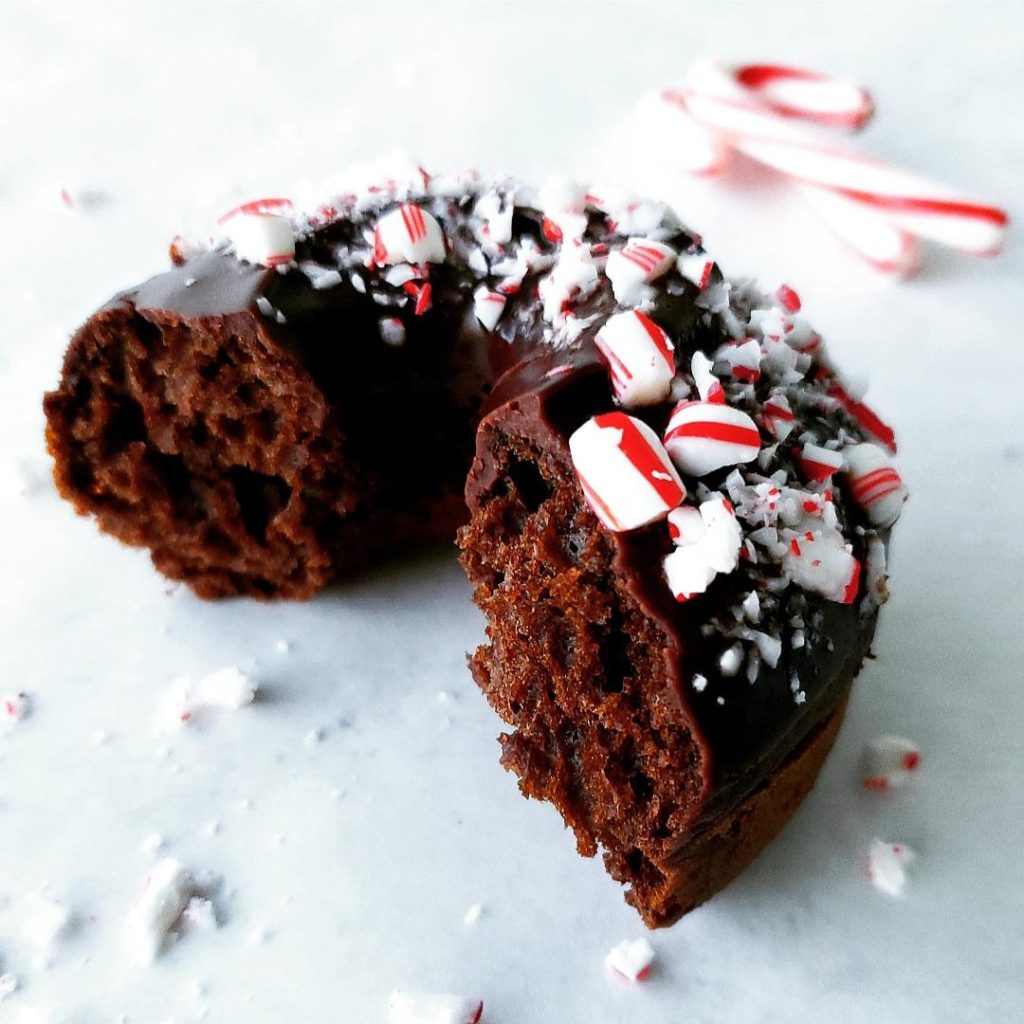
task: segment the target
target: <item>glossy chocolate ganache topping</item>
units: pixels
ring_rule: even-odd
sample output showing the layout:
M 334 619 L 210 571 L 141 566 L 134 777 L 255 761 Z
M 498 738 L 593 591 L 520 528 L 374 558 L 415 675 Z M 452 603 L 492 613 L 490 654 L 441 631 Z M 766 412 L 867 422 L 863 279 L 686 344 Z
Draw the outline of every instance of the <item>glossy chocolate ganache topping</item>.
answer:
M 890 460 L 894 435 L 843 381 L 788 286 L 766 294 L 748 281 L 728 280 L 694 234 L 665 207 L 615 189 L 556 183 L 535 192 L 513 182 L 421 175 L 367 192 L 337 196 L 309 214 L 278 198 L 245 203 L 221 219 L 225 239 L 203 246 L 175 240 L 172 270 L 118 296 L 86 324 L 71 345 L 61 386 L 46 401 L 61 490 L 116 536 L 152 547 L 156 564 L 206 595 L 305 596 L 357 563 L 356 547 L 371 555 L 405 529 L 418 538 L 426 521 L 450 536 L 465 508 L 446 519 L 438 510 L 470 467 L 477 424 L 512 422 L 571 466 L 578 488 L 614 545 L 616 569 L 641 607 L 662 629 L 675 699 L 691 711 L 712 751 L 721 790 L 837 706 L 871 636 L 878 606 L 886 599 L 886 541 L 907 493 Z M 250 555 L 227 543 L 219 566 L 212 537 L 223 529 L 195 509 L 234 508 L 218 489 L 234 441 L 207 462 L 194 450 L 208 444 L 185 414 L 204 401 L 200 388 L 165 386 L 152 410 L 144 394 L 122 399 L 126 455 L 165 467 L 189 499 L 166 498 L 183 527 L 147 532 L 129 495 L 110 492 L 79 422 L 84 386 L 106 337 L 130 322 L 140 335 L 109 380 L 135 382 L 152 357 L 152 333 L 193 332 L 158 368 L 171 383 L 204 330 L 214 330 L 272 363 L 270 392 L 297 379 L 317 400 L 288 407 L 311 418 L 286 451 L 278 446 L 279 409 L 268 422 L 264 451 L 247 454 L 233 493 L 260 493 L 256 526 L 238 498 L 238 515 L 260 542 Z M 470 510 L 486 499 L 498 470 L 482 444 L 465 487 Z M 311 468 L 316 444 L 349 467 L 343 477 Z M 259 551 L 276 553 L 288 571 L 261 568 Z M 212 381 L 218 354 L 188 370 Z M 153 426 L 170 405 L 183 421 Z M 296 527 L 303 517 L 316 519 L 308 537 Z

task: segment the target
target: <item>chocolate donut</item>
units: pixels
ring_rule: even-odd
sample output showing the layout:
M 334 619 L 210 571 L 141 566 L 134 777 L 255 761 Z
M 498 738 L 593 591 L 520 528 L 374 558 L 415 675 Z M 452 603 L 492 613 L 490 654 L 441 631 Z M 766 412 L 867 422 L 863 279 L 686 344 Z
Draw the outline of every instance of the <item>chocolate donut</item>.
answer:
M 885 590 L 888 537 L 907 493 L 890 458 L 892 431 L 843 383 L 788 286 L 766 295 L 749 282 L 730 281 L 666 207 L 611 189 L 555 184 L 535 194 L 513 183 L 422 176 L 300 213 L 280 199 L 248 203 L 225 218 L 226 240 L 198 250 L 175 244 L 173 269 L 117 296 L 89 319 L 70 342 L 59 387 L 45 398 L 48 440 L 60 492 L 114 537 L 150 548 L 156 568 L 207 596 L 308 597 L 331 580 L 402 548 L 456 535 L 489 638 L 470 660 L 475 680 L 511 731 L 501 737 L 504 765 L 518 775 L 523 793 L 555 804 L 587 856 L 602 848 L 609 873 L 629 886 L 627 898 L 650 926 L 669 924 L 729 882 L 781 827 L 810 789 L 839 726 L 851 683 L 869 649 Z

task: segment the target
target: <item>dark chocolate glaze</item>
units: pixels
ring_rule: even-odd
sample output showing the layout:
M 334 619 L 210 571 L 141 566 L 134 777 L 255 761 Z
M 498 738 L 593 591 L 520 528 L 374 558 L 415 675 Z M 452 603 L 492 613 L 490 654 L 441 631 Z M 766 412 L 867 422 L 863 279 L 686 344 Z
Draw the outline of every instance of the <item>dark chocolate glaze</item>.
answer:
M 570 345 L 550 344 L 536 287 L 541 271 L 530 272 L 510 301 L 495 333 L 487 333 L 472 314 L 472 292 L 482 279 L 465 257 L 475 243 L 466 225 L 466 198 L 431 207 L 443 224 L 451 251 L 445 264 L 431 267 L 432 308 L 418 317 L 401 289 L 384 283 L 383 270 L 337 256 L 365 246 L 367 217 L 350 215 L 314 229 L 298 240 L 296 260 L 343 267 L 341 283 L 319 291 L 295 264 L 283 272 L 242 263 L 223 248 L 200 255 L 113 299 L 133 305 L 141 316 L 170 314 L 189 320 L 243 313 L 263 318 L 264 333 L 303 364 L 326 395 L 336 404 L 384 404 L 396 396 L 400 411 L 418 389 L 435 416 L 449 406 L 472 410 L 500 428 L 521 431 L 568 464 L 568 436 L 589 417 L 615 407 L 607 375 L 592 341 L 599 323 L 617 308 L 606 278 L 573 309 L 578 318 L 597 317 Z M 875 609 L 866 603 L 844 606 L 793 589 L 775 626 L 784 638 L 784 653 L 776 669 L 764 666 L 753 685 L 742 674 L 725 680 L 718 669 L 718 657 L 733 641 L 701 630 L 752 589 L 743 569 L 716 580 L 705 595 L 677 604 L 664 580 L 661 562 L 673 547 L 662 522 L 631 532 L 613 535 L 618 570 L 635 599 L 662 628 L 671 698 L 685 709 L 706 759 L 706 816 L 755 782 L 842 702 L 848 683 L 840 671 L 853 648 L 866 653 L 875 627 Z M 685 370 L 695 349 L 710 353 L 729 335 L 719 320 L 696 305 L 697 288 L 673 272 L 660 281 L 651 316 L 676 343 L 678 366 Z M 471 509 L 484 498 L 496 472 L 486 445 L 481 444 L 467 482 L 466 499 Z M 516 208 L 513 238 L 531 237 L 542 253 L 554 254 L 558 245 L 546 239 L 540 214 Z M 614 246 L 625 240 L 602 215 L 591 211 L 586 241 Z M 863 558 L 859 514 L 839 497 L 840 524 Z M 382 343 L 378 325 L 382 316 L 396 316 L 406 328 L 406 342 L 399 348 Z M 784 621 L 795 612 L 806 619 L 808 644 L 797 652 L 786 642 L 793 631 Z M 662 433 L 673 403 L 631 411 Z M 680 252 L 699 243 L 695 236 L 678 229 L 663 238 Z M 795 671 L 807 698 L 796 704 L 789 680 Z M 709 679 L 701 693 L 689 684 L 695 672 Z M 725 471 L 702 481 L 715 488 L 726 475 Z M 685 481 L 691 494 L 697 481 Z

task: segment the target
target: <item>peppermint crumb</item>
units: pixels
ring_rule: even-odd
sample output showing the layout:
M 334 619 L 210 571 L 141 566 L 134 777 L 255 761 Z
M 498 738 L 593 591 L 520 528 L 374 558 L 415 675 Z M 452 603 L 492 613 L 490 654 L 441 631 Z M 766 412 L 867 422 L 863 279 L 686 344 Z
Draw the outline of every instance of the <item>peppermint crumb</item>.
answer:
M 707 686 L 708 680 L 704 675 L 696 674 L 692 677 L 691 684 L 694 690 L 699 693 L 704 692 Z

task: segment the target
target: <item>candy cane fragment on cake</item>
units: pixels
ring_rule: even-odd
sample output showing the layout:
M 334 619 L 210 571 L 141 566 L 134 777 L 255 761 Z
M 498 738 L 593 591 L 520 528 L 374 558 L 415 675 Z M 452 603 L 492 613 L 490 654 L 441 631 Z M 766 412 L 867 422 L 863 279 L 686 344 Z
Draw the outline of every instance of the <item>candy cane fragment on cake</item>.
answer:
M 678 253 L 671 247 L 654 239 L 632 237 L 628 239 L 624 247 L 610 251 L 605 266 L 605 274 L 611 283 L 614 296 L 621 305 L 635 304 L 639 295 L 640 286 L 658 279 L 674 265 Z
M 701 292 L 707 287 L 714 269 L 714 261 L 706 252 L 699 252 L 684 252 L 679 255 L 676 262 L 676 266 L 680 276 L 694 285 Z
M 875 791 L 885 791 L 902 786 L 919 767 L 921 759 L 920 746 L 912 740 L 896 735 L 883 735 L 872 740 L 865 746 L 861 761 L 861 780 L 864 788 Z
M 771 394 L 762 407 L 761 418 L 766 430 L 770 433 L 779 441 L 784 441 L 796 426 L 795 415 L 785 394 L 781 390 Z
M 783 557 L 783 567 L 789 579 L 805 589 L 820 594 L 827 599 L 844 605 L 853 603 L 858 594 L 861 574 L 861 565 L 838 530 L 830 527 L 821 527 L 800 532 L 788 531 L 788 546 Z
M 724 363 L 729 369 L 730 374 L 734 379 L 747 383 L 755 383 L 761 376 L 762 349 L 759 343 L 754 338 L 749 338 L 742 341 L 728 343 L 720 347 L 715 353 L 715 364 Z
M 800 312 L 802 305 L 800 297 L 796 291 L 786 284 L 782 284 L 775 290 L 775 296 L 781 307 L 786 313 L 791 315 Z
M 880 527 L 890 527 L 899 517 L 909 493 L 889 456 L 879 446 L 869 443 L 863 443 L 844 450 L 845 470 L 850 495 L 863 510 L 871 524 Z
M 717 404 L 724 404 L 726 400 L 723 386 L 717 377 L 712 371 L 713 363 L 704 353 L 697 350 L 691 358 L 691 373 L 701 401 Z
M 478 1024 L 483 1014 L 483 1002 L 475 998 L 452 994 L 411 992 L 396 990 L 389 996 L 388 1007 L 389 1021 L 393 1024 Z
M 632 530 L 663 518 L 684 499 L 686 490 L 655 432 L 645 423 L 619 411 L 591 417 L 569 437 L 569 448 L 574 468 L 586 499 L 605 527 L 616 532 Z
M 905 894 L 907 879 L 907 868 L 916 858 L 916 854 L 907 844 L 900 842 L 890 842 L 875 838 L 868 852 L 868 877 L 876 889 L 893 898 L 902 898 Z
M 440 224 L 430 213 L 414 203 L 403 203 L 379 217 L 374 235 L 374 259 L 378 265 L 401 263 L 440 263 L 445 260 L 446 252 L 445 236 Z
M 667 399 L 675 372 L 675 358 L 674 347 L 665 331 L 638 309 L 611 315 L 594 338 L 597 349 L 608 367 L 616 399 L 622 405 L 628 407 L 655 404 Z
M 481 285 L 474 291 L 474 314 L 479 322 L 489 331 L 494 330 L 504 310 L 507 300 L 507 296 L 500 292 L 489 289 L 485 285 Z
M 675 407 L 669 420 L 664 441 L 673 462 L 681 472 L 694 476 L 703 476 L 722 468 L 749 462 L 757 458 L 760 448 L 760 437 L 755 423 L 747 414 L 731 406 L 707 401 L 682 401 Z
M 379 321 L 378 328 L 381 339 L 387 346 L 398 347 L 404 345 L 406 338 L 406 329 L 402 320 L 397 317 L 384 317 Z
M 830 479 L 834 473 L 840 470 L 844 463 L 844 457 L 842 452 L 825 448 L 808 442 L 803 445 L 797 457 L 798 465 L 805 479 L 814 482 L 824 482 Z
M 699 507 L 685 506 L 669 512 L 668 523 L 670 535 L 677 548 L 663 560 L 663 569 L 670 589 L 678 601 L 683 602 L 703 593 L 720 573 L 732 573 L 738 565 L 742 543 L 742 531 L 731 503 L 719 494 L 701 503 Z
M 878 441 L 891 453 L 895 454 L 897 449 L 894 429 L 887 424 L 865 403 L 853 397 L 839 381 L 834 380 L 829 384 L 828 393 L 862 429 L 868 435 Z
M 639 982 L 649 977 L 657 955 L 645 936 L 635 940 L 626 940 L 610 950 L 604 961 L 607 968 L 630 982 Z
M 268 267 L 274 267 L 289 263 L 293 260 L 295 253 L 295 239 L 290 217 L 292 205 L 290 200 L 279 198 L 266 198 L 249 201 L 233 208 L 218 218 L 218 223 L 225 231 L 239 260 Z

